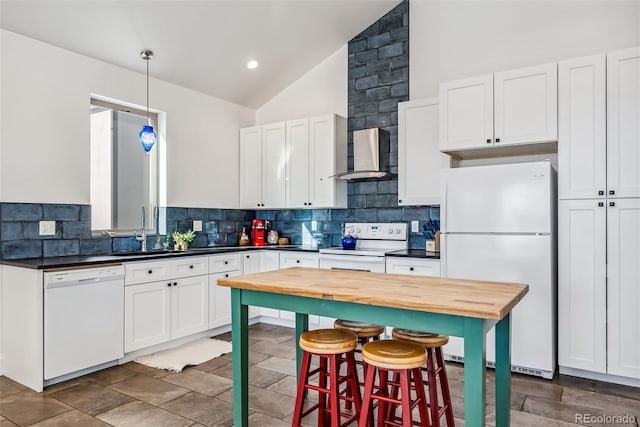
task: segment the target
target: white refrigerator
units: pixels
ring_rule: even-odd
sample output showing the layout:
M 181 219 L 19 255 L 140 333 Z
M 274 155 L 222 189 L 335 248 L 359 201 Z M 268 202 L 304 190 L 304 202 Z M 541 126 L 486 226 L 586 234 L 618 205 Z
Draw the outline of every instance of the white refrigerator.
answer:
M 537 162 L 456 168 L 444 171 L 442 185 L 441 232 L 441 261 L 443 277 L 527 283 L 530 291 L 512 311 L 512 370 L 551 379 L 556 369 L 557 291 L 556 223 L 556 173 L 549 161 Z M 452 337 L 444 352 L 449 360 L 463 361 L 463 338 Z M 492 328 L 487 337 L 487 364 L 492 367 L 495 360 L 494 333 Z

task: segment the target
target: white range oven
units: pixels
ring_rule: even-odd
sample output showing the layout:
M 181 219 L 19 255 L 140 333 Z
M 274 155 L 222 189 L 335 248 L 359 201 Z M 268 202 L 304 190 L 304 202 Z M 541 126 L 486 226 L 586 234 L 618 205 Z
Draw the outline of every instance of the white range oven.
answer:
M 344 227 L 345 233 L 354 236 L 357 240 L 356 249 L 344 249 L 340 247 L 323 248 L 319 250 L 319 262 L 320 268 L 328 269 L 351 270 L 385 273 L 385 254 L 389 252 L 407 249 L 408 245 L 407 223 L 346 223 Z

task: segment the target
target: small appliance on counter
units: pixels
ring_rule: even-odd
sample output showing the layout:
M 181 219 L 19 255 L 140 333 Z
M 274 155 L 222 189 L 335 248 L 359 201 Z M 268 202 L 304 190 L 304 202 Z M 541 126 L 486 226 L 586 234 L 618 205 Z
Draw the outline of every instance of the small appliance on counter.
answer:
M 266 232 L 268 221 L 260 219 L 253 219 L 251 229 L 251 240 L 253 246 L 267 246 L 266 238 Z

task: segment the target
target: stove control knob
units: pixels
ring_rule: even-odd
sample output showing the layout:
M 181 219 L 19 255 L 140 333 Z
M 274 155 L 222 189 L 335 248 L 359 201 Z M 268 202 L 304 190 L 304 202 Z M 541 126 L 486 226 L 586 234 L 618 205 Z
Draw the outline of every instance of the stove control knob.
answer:
M 389 228 L 391 229 L 388 229 L 388 233 L 391 234 L 393 234 L 393 229 Z
M 401 229 L 399 228 L 396 229 L 396 234 L 401 234 Z
M 361 231 L 360 227 L 359 229 L 358 227 L 356 230 L 356 233 L 360 233 Z

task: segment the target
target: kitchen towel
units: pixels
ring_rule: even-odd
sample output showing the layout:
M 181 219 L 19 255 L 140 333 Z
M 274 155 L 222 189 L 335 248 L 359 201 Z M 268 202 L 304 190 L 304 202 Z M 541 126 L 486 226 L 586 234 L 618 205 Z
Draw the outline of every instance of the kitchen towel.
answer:
M 224 354 L 231 352 L 232 346 L 230 342 L 209 338 L 202 338 L 192 342 L 173 349 L 163 351 L 135 359 L 134 361 L 151 367 L 179 372 L 187 365 L 197 365 Z

